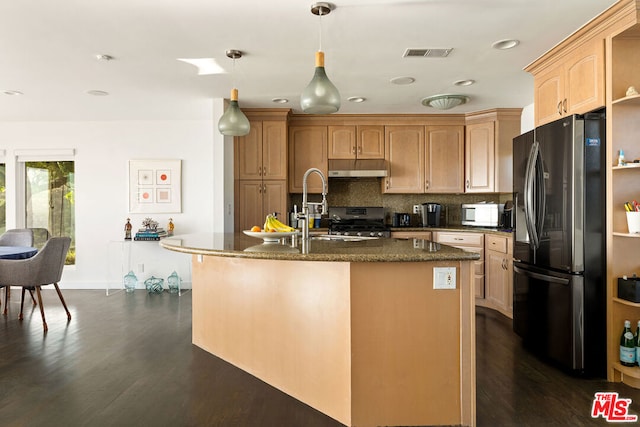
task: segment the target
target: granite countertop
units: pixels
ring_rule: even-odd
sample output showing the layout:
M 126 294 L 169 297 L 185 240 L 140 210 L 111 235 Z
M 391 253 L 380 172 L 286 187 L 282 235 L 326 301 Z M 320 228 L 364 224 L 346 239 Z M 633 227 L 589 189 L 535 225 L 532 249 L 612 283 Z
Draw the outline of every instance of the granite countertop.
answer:
M 315 261 L 354 262 L 401 262 L 475 260 L 479 259 L 479 253 L 466 251 L 442 244 L 420 239 L 394 238 L 373 239 L 354 241 L 326 240 L 310 239 L 308 253 L 302 253 L 300 238 L 284 238 L 276 243 L 264 243 L 261 239 L 247 236 L 242 233 L 199 233 L 174 236 L 160 240 L 160 246 L 166 249 L 189 254 L 261 259 Z
M 463 232 L 491 234 L 512 234 L 515 230 L 493 227 L 484 227 L 464 226 L 460 225 L 458 226 L 436 227 L 408 226 L 410 227 L 390 227 L 392 232 L 420 231 L 429 232 L 427 231 L 435 232 L 433 231 L 450 232 Z

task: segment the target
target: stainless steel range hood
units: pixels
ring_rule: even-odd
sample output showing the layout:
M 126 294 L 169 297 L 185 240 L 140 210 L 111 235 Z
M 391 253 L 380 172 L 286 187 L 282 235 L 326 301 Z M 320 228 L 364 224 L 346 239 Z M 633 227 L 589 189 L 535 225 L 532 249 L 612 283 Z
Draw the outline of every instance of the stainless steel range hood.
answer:
M 328 177 L 343 177 L 347 178 L 368 177 L 383 177 L 387 176 L 386 160 L 382 159 L 329 159 L 328 164 Z

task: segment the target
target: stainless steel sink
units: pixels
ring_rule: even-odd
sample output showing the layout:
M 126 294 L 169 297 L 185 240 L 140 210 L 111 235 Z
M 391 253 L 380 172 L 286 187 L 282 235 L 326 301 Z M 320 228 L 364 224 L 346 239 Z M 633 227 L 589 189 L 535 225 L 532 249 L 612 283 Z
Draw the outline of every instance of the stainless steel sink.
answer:
M 379 239 L 378 237 L 360 236 L 331 235 L 326 234 L 324 235 L 313 235 L 309 237 L 313 240 L 339 241 L 352 242 L 362 241 L 369 240 L 375 240 Z

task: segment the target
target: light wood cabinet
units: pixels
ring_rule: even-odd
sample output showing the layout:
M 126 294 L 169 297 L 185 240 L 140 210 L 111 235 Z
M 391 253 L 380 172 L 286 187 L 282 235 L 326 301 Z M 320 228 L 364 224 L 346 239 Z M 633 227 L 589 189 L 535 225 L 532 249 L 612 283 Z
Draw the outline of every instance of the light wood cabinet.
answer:
M 413 239 L 417 239 L 432 240 L 432 232 L 428 231 L 392 231 L 390 238 L 408 239 L 412 238 Z
M 425 173 L 425 182 L 424 193 L 460 193 L 464 191 L 464 136 L 465 138 L 464 126 L 426 126 Z
M 484 233 L 471 233 L 451 231 L 433 231 L 432 240 L 436 242 L 446 244 L 451 246 L 469 251 L 476 252 L 480 255 L 480 259 L 474 262 L 474 275 L 475 295 L 476 299 L 485 297 L 485 268 L 484 245 Z
M 382 193 L 423 193 L 424 185 L 425 139 L 425 127 L 418 125 L 394 125 L 385 127 L 385 157 L 387 161 L 388 175 L 382 181 Z
M 513 317 L 512 299 L 513 287 L 513 265 L 512 248 L 513 242 L 511 237 L 489 234 L 485 234 L 485 290 L 484 301 L 481 301 L 479 305 L 486 306 L 497 310 L 511 318 Z
M 534 97 L 535 121 L 538 126 L 572 114 L 582 114 L 596 109 L 605 105 L 605 91 L 604 40 L 598 37 L 581 43 L 571 51 L 556 60 L 554 64 L 534 74 Z
M 237 167 L 237 179 L 276 179 L 287 180 L 287 127 L 285 121 L 252 121 L 250 131 L 248 135 L 236 138 Z
M 464 192 L 469 193 L 506 193 L 512 191 L 513 179 L 513 138 L 520 134 L 521 125 L 520 119 L 522 109 L 494 109 L 467 115 L 465 143 L 465 184 Z
M 464 133 L 464 127 L 452 125 L 414 126 L 385 126 L 385 153 L 390 174 L 383 181 L 383 193 L 458 193 L 463 191 Z
M 328 136 L 329 140 L 328 155 L 329 159 L 384 159 L 384 126 L 380 125 L 341 125 L 339 126 L 328 126 Z
M 307 126 L 291 126 L 289 129 L 289 193 L 303 193 L 303 177 L 307 170 L 311 168 L 316 168 L 322 171 L 326 178 L 328 175 L 328 146 L 327 139 L 328 131 L 327 126 L 320 126 L 311 125 Z M 322 182 L 318 174 L 313 173 L 308 178 L 307 185 L 309 194 L 322 192 Z
M 276 212 L 282 222 L 288 222 L 287 163 L 288 155 L 287 132 L 287 118 L 290 110 L 278 109 L 249 109 L 244 111 L 250 121 L 250 131 L 247 135 L 234 138 L 235 215 L 234 220 L 234 227 L 236 231 L 246 230 L 255 225 L 263 226 L 266 214 Z

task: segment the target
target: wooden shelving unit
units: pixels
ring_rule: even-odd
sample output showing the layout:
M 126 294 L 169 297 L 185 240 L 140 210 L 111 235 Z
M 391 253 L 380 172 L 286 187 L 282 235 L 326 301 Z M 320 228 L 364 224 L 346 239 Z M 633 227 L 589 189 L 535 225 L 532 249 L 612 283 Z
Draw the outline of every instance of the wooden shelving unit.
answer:
M 640 275 L 640 257 L 632 255 L 640 252 L 640 234 L 632 234 L 628 232 L 624 203 L 633 200 L 640 200 L 640 163 L 632 163 L 636 159 L 640 159 L 640 95 L 626 96 L 627 89 L 632 86 L 640 89 L 640 26 L 638 18 L 638 2 L 629 0 L 621 2 L 621 18 L 613 27 L 605 39 L 606 62 L 607 134 L 607 164 L 611 165 L 607 171 L 607 315 L 608 319 L 607 336 L 608 380 L 613 381 L 621 381 L 635 388 L 640 388 L 640 367 L 625 367 L 619 363 L 619 339 L 624 320 L 630 320 L 634 328 L 640 318 L 640 305 L 617 297 L 617 278 L 624 276 L 630 276 L 635 273 Z M 626 160 L 631 162 L 624 166 L 615 165 L 620 149 L 624 150 Z

